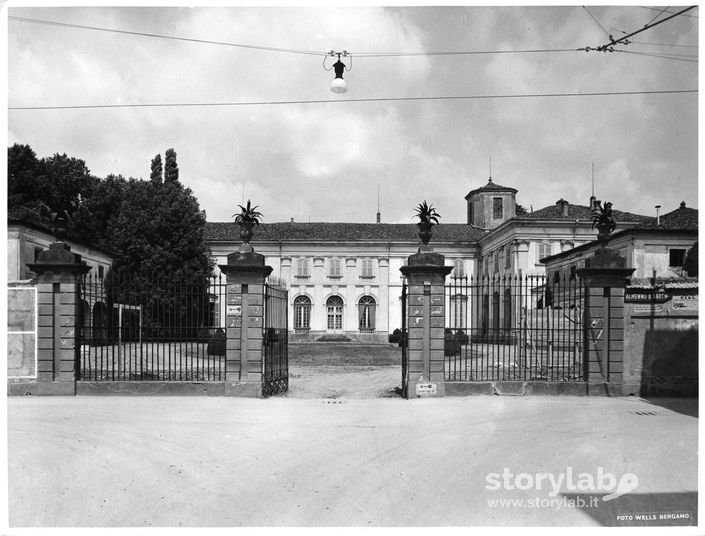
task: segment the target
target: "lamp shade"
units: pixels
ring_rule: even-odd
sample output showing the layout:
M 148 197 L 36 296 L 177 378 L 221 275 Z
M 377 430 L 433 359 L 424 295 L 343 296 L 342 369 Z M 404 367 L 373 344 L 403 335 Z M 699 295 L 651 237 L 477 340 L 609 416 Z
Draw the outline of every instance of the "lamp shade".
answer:
M 334 78 L 331 84 L 330 88 L 331 92 L 336 93 L 345 93 L 347 90 L 347 84 L 343 78 Z

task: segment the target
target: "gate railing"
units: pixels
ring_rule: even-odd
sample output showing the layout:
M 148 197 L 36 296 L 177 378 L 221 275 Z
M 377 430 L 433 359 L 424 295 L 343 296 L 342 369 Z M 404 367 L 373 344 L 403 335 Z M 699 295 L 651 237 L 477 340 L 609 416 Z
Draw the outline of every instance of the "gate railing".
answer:
M 78 316 L 79 380 L 90 381 L 217 381 L 225 379 L 225 327 L 223 309 L 225 305 L 226 285 L 221 276 L 212 276 L 189 280 L 149 276 L 142 274 L 108 274 L 105 278 L 89 273 L 80 281 Z
M 549 280 L 544 275 L 516 276 L 502 277 L 464 277 L 452 278 L 445 288 L 446 312 L 445 349 L 445 381 L 530 381 L 569 382 L 585 381 L 583 353 L 583 300 L 580 278 L 556 275 Z
M 263 355 L 262 388 L 263 396 L 268 397 L 288 391 L 288 292 L 282 285 L 266 283 L 264 289 Z

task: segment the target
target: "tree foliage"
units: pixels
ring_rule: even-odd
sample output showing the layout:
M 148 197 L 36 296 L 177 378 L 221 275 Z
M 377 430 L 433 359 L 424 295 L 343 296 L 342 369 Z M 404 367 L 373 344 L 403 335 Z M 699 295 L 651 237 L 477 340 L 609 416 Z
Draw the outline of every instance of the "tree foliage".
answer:
M 66 211 L 70 216 L 77 211 L 86 197 L 90 196 L 96 180 L 90 173 L 84 161 L 58 153 L 50 157 L 38 159 L 30 146 L 16 144 L 8 149 L 8 209 L 11 217 L 21 218 L 35 223 L 50 224 L 51 214 Z
M 68 236 L 110 251 L 113 255 L 113 270 L 123 272 L 140 272 L 172 277 L 204 278 L 212 271 L 210 253 L 204 239 L 206 219 L 190 189 L 186 188 L 179 182 L 175 150 L 167 150 L 164 182 L 154 180 L 126 179 L 119 175 L 109 175 L 104 180 L 91 176 L 83 160 L 57 154 L 52 157 L 38 159 L 30 146 L 15 145 L 8 150 L 9 190 L 10 216 L 49 225 L 51 214 L 65 210 L 71 217 Z M 152 160 L 152 179 L 156 168 L 161 158 Z
M 153 182 L 158 183 L 162 183 L 163 168 L 162 164 L 161 155 L 157 154 L 154 158 L 151 163 L 151 172 L 150 177 Z
M 164 182 L 169 183 L 178 182 L 179 178 L 179 173 L 178 166 L 176 160 L 176 153 L 172 147 L 166 151 L 165 156 L 164 178 Z

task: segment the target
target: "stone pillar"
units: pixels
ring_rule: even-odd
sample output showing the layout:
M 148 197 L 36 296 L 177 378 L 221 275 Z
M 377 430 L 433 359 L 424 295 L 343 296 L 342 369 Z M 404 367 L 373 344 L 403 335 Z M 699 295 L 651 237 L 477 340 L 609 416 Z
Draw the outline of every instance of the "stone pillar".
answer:
M 10 385 L 9 394 L 64 395 L 75 395 L 80 363 L 79 348 L 76 339 L 80 321 L 78 317 L 79 297 L 79 278 L 90 270 L 79 254 L 73 253 L 68 245 L 63 242 L 57 242 L 50 245 L 49 249 L 40 253 L 36 263 L 27 265 L 37 274 L 38 316 L 37 332 L 38 338 L 37 369 L 37 382 L 23 385 Z
M 220 270 L 227 276 L 226 329 L 226 378 L 225 395 L 239 396 L 262 397 L 263 339 L 264 305 L 263 299 L 265 278 L 272 272 L 272 267 L 265 265 L 263 255 L 255 253 L 249 245 L 243 245 L 238 251 L 227 256 L 227 264 L 219 265 Z
M 408 264 L 400 268 L 403 275 L 407 278 L 408 290 L 407 306 L 408 316 L 408 398 L 420 397 L 445 396 L 444 375 L 445 358 L 444 353 L 445 306 L 444 286 L 446 277 L 454 267 L 445 265 L 444 255 L 422 250 L 408 257 Z
M 626 259 L 620 256 L 614 251 L 607 248 L 600 248 L 593 257 L 586 259 L 585 268 L 577 270 L 578 275 L 583 278 L 585 297 L 585 309 L 584 326 L 586 347 L 584 353 L 588 395 L 623 396 L 624 326 L 624 290 L 630 276 L 634 272 L 634 268 L 626 268 Z

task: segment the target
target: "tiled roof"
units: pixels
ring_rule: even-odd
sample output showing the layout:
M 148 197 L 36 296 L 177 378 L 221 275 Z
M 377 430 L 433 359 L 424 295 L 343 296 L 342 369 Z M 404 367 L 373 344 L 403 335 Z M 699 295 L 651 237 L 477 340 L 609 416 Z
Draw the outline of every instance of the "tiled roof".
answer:
M 471 191 L 464 197 L 467 199 L 474 194 L 480 192 L 512 192 L 516 194 L 517 190 L 514 188 L 502 186 L 493 182 L 491 177 L 486 185 Z
M 521 216 L 519 218 L 540 219 L 565 219 L 576 220 L 574 219 L 588 220 L 592 220 L 592 214 L 589 206 L 568 204 L 568 216 L 563 216 L 560 207 L 554 204 Z M 652 217 L 630 213 L 617 210 L 613 210 L 613 214 L 617 222 L 649 222 L 655 218 Z
M 652 218 L 648 221 L 638 226 L 639 229 L 654 229 L 677 230 L 698 230 L 698 210 L 686 207 L 684 202 L 681 206 L 677 209 L 660 217 L 660 225 L 657 225 L 657 218 Z
M 261 224 L 255 227 L 252 242 L 300 240 L 305 241 L 396 241 L 419 242 L 418 227 L 414 224 L 396 224 L 330 223 L 313 223 L 284 222 Z M 474 243 L 485 233 L 466 224 L 441 224 L 433 227 L 433 236 L 430 242 L 455 242 Z M 206 226 L 206 239 L 210 241 L 239 241 L 239 226 L 230 222 L 209 222 Z

